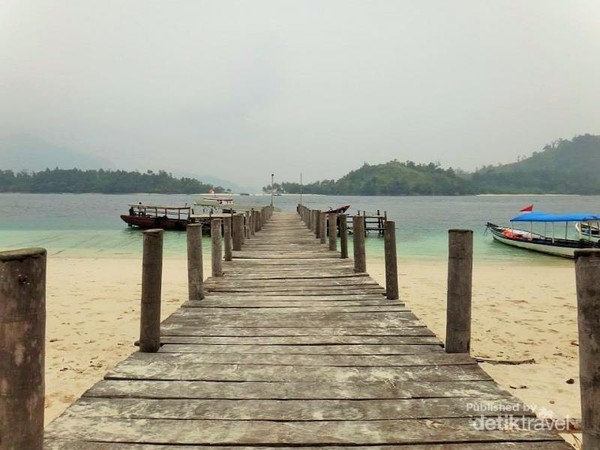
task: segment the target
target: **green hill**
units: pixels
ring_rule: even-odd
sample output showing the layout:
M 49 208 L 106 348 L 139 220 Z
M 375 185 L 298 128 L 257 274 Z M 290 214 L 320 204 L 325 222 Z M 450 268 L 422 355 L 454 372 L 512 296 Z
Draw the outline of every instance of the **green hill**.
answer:
M 552 193 L 575 194 L 600 194 L 600 137 L 587 134 L 568 140 L 559 140 L 549 145 L 545 146 L 543 152 L 536 152 L 530 157 L 515 163 L 496 166 L 485 167 L 475 172 L 470 178 L 473 190 L 479 193 Z
M 535 153 L 530 157 L 514 163 L 484 167 L 472 173 L 440 168 L 439 164 L 416 164 L 412 161 L 402 162 L 395 160 L 384 164 L 374 165 L 365 164 L 359 169 L 352 171 L 338 180 L 325 180 L 302 186 L 303 193 L 349 195 L 458 195 L 488 193 L 518 194 L 527 193 L 600 194 L 600 137 L 587 134 L 568 140 L 562 139 L 544 147 L 543 151 Z M 289 193 L 300 193 L 301 186 L 297 183 L 283 183 L 279 188 Z M 268 185 L 265 190 L 271 190 Z

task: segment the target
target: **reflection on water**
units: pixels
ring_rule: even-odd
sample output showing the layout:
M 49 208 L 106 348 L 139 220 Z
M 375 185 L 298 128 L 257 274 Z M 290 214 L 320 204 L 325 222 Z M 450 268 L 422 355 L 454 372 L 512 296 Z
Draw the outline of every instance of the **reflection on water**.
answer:
M 477 260 L 506 260 L 547 264 L 564 264 L 568 261 L 515 249 L 492 241 L 491 234 L 484 234 L 486 221 L 504 224 L 524 206 L 533 202 L 535 210 L 558 213 L 573 212 L 596 212 L 599 196 L 498 196 L 434 197 L 368 197 L 303 195 L 303 203 L 313 209 L 325 210 L 347 204 L 352 205 L 349 214 L 356 214 L 358 210 L 373 213 L 387 211 L 388 219 L 396 221 L 398 258 L 445 259 L 447 252 L 447 232 L 454 227 L 474 230 L 474 252 Z M 72 194 L 0 194 L 0 250 L 35 246 L 46 247 L 51 255 L 109 257 L 139 257 L 141 253 L 141 231 L 130 228 L 118 217 L 126 212 L 130 203 L 144 202 L 150 204 L 177 205 L 191 204 L 201 196 L 137 194 L 128 195 Z M 186 254 L 185 232 L 166 232 L 164 246 L 166 257 Z M 281 210 L 294 211 L 300 198 L 297 194 L 274 197 L 274 205 Z M 271 199 L 270 195 L 260 196 L 235 196 L 235 202 L 244 205 L 268 205 Z M 367 241 L 368 256 L 383 257 L 383 240 L 372 234 Z M 209 250 L 209 242 L 205 240 L 204 246 Z

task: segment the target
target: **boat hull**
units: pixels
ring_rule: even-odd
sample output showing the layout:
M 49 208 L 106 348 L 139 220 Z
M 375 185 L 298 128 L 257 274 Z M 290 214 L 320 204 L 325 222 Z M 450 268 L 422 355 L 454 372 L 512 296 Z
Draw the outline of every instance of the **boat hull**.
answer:
M 495 240 L 503 244 L 531 251 L 567 258 L 574 258 L 574 252 L 577 250 L 595 247 L 594 243 L 589 241 L 565 239 L 555 239 L 534 233 L 506 227 L 501 227 L 494 224 L 488 223 L 487 226 Z
M 142 229 L 152 229 L 157 228 L 167 230 L 185 231 L 189 220 L 175 219 L 164 217 L 143 216 L 137 215 L 121 215 L 120 218 L 130 226 Z

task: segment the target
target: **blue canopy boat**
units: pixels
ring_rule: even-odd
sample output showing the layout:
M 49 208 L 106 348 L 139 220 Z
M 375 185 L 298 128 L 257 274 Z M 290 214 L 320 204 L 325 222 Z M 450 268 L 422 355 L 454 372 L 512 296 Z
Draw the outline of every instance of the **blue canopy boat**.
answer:
M 573 259 L 575 250 L 600 247 L 600 242 L 592 238 L 580 235 L 578 239 L 569 238 L 569 223 L 584 224 L 589 228 L 600 222 L 600 215 L 585 213 L 557 214 L 538 212 L 526 212 L 512 219 L 511 222 L 530 222 L 529 230 L 499 226 L 488 222 L 487 227 L 495 240 L 504 244 L 524 249 Z M 544 225 L 544 232 L 534 231 L 534 227 L 536 223 Z M 564 224 L 564 234 L 561 232 Z M 561 236 L 557 237 L 559 231 Z

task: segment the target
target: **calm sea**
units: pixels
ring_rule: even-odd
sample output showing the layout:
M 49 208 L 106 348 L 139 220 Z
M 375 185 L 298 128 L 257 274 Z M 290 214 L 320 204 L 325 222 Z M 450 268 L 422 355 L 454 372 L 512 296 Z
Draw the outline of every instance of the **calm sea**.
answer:
M 346 204 L 352 205 L 349 213 L 356 214 L 357 210 L 370 212 L 387 211 L 388 219 L 396 221 L 398 258 L 432 259 L 439 260 L 447 257 L 447 230 L 453 228 L 473 229 L 475 258 L 481 260 L 508 260 L 555 264 L 565 264 L 563 260 L 515 249 L 493 242 L 489 233 L 484 234 L 486 221 L 504 224 L 524 206 L 533 202 L 535 210 L 550 212 L 597 212 L 600 208 L 600 196 L 474 196 L 452 197 L 368 197 L 303 195 L 302 202 L 310 208 L 324 210 Z M 125 195 L 76 194 L 0 194 L 0 250 L 28 247 L 45 247 L 51 255 L 97 257 L 141 257 L 142 233 L 129 227 L 118 217 L 127 211 L 129 203 L 138 203 L 177 205 L 190 204 L 202 196 L 137 194 Z M 167 232 L 165 236 L 165 255 L 178 256 L 186 254 L 185 232 Z M 285 211 L 294 211 L 300 200 L 299 195 L 284 195 L 273 198 L 275 207 Z M 370 256 L 382 256 L 384 243 L 374 233 L 367 240 L 367 251 Z M 255 205 L 268 205 L 271 196 L 236 196 L 236 202 Z M 208 240 L 204 242 L 208 251 Z

